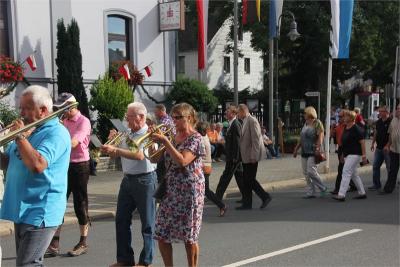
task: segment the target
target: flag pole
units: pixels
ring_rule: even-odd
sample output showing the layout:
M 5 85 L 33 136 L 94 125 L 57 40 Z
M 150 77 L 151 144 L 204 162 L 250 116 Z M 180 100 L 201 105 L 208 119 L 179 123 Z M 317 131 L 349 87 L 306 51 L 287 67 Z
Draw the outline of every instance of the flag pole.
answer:
M 25 63 L 27 59 L 31 54 L 35 54 L 36 52 L 36 50 L 34 50 L 29 56 L 25 58 L 25 60 L 20 63 L 21 65 Z
M 138 71 L 140 72 L 146 68 L 146 67 L 151 66 L 154 62 L 153 61 L 151 62 L 147 65 Z
M 329 144 L 330 138 L 330 121 L 331 101 L 331 94 L 332 74 L 332 59 L 330 55 L 328 59 L 328 63 L 327 92 L 326 115 L 325 143 L 325 149 L 326 159 L 325 163 L 324 170 L 325 173 L 329 173 L 329 167 L 330 157 L 329 151 L 330 153 L 330 142 Z
M 234 52 L 234 58 L 233 62 L 234 66 L 233 65 L 234 71 L 234 102 L 235 106 L 238 106 L 239 102 L 238 95 L 238 1 L 234 0 Z

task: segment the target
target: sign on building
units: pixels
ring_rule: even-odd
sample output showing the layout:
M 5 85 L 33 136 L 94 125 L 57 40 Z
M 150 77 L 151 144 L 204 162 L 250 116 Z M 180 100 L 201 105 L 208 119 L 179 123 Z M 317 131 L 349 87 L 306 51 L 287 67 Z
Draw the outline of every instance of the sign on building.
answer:
M 182 0 L 177 0 L 179 1 L 174 1 L 159 3 L 160 30 L 161 31 L 184 30 L 185 28 L 185 23 L 184 16 L 185 18 L 184 5 L 184 1 Z

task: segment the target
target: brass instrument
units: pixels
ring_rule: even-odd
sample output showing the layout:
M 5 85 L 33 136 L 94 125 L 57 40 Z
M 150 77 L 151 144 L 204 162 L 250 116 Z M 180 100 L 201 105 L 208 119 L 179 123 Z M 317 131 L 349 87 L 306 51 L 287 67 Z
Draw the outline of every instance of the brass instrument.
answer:
M 65 112 L 66 110 L 77 107 L 79 103 L 78 102 L 74 102 L 56 111 L 45 117 L 27 125 L 21 128 L 11 132 L 1 137 L 0 138 L 0 147 L 14 140 L 18 134 L 22 133 L 34 127 L 39 126 L 56 117 Z M 11 128 L 12 124 L 11 126 L 8 128 Z

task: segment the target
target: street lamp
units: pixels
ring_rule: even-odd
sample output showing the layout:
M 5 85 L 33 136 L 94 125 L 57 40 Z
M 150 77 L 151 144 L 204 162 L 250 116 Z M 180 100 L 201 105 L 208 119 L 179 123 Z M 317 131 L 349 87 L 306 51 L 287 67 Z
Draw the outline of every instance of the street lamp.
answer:
M 290 26 L 290 30 L 287 36 L 291 41 L 295 41 L 296 39 L 300 37 L 300 35 L 297 30 L 297 22 L 295 21 L 295 17 L 293 13 L 289 11 L 285 11 L 279 16 L 278 21 L 276 28 L 277 37 L 276 38 L 276 82 L 275 80 L 276 86 L 275 94 L 276 102 L 276 115 L 275 120 L 277 124 L 275 125 L 278 125 L 279 110 L 279 92 L 278 88 L 279 68 L 279 48 L 278 43 L 279 45 L 280 31 L 280 22 L 283 15 L 290 15 L 292 20 Z M 278 139 L 279 134 L 278 127 L 276 127 L 276 138 L 275 142 L 277 147 L 279 146 L 279 137 Z

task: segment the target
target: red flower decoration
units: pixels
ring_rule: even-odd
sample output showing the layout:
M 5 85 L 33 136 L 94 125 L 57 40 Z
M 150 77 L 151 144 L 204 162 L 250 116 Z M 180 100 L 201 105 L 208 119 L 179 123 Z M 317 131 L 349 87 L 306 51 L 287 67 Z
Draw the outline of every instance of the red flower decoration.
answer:
M 126 64 L 128 65 L 130 75 L 130 79 L 128 80 L 128 84 L 132 86 L 135 86 L 143 83 L 144 77 L 144 75 L 140 72 L 139 71 L 136 66 L 135 66 L 129 61 L 114 61 L 109 68 L 109 73 L 112 78 L 116 81 L 120 79 L 123 75 L 118 71 L 120 67 Z
M 24 77 L 23 69 L 20 63 L 13 61 L 12 59 L 5 56 L 0 56 L 0 79 L 2 83 L 12 83 L 22 81 L 23 77 Z

